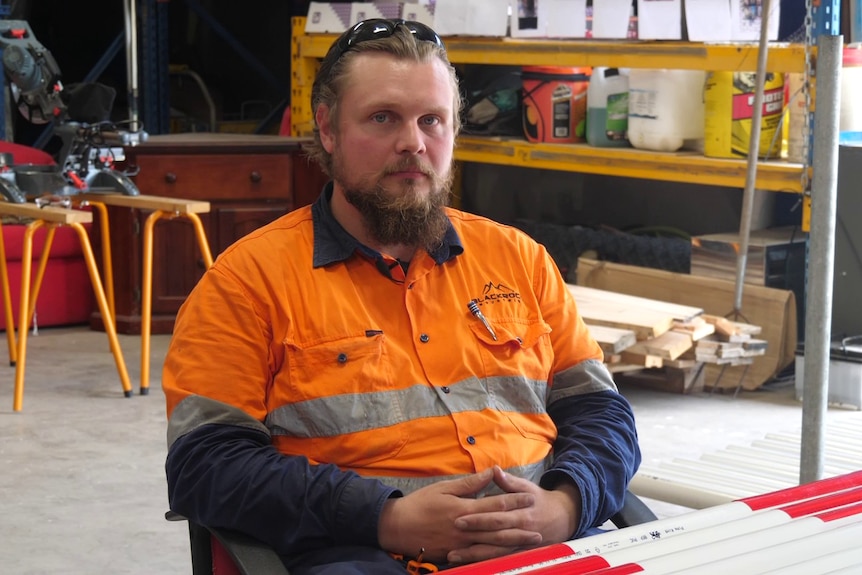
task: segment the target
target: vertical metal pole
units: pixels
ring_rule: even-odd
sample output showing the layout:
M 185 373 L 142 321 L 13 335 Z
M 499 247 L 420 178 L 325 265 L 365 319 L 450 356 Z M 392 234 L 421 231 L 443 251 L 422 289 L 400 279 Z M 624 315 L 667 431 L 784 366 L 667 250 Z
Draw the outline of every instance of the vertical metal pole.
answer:
M 124 0 L 126 43 L 127 77 L 128 100 L 130 127 L 131 132 L 137 132 L 139 128 L 139 116 L 138 107 L 139 91 L 138 84 L 137 29 L 137 10 L 135 0 Z
M 827 406 L 831 333 L 831 316 L 833 285 L 839 129 L 840 85 L 843 45 L 843 35 L 821 35 L 818 39 L 818 53 L 816 69 L 816 121 L 814 127 L 813 172 L 811 203 L 811 229 L 809 237 L 810 254 L 807 275 L 808 286 L 805 325 L 805 345 L 800 472 L 800 483 L 808 483 L 822 478 L 824 465 L 824 423 Z
M 739 234 L 740 238 L 740 248 L 737 258 L 737 263 L 734 306 L 734 312 L 740 315 L 742 307 L 743 292 L 751 227 L 761 132 L 765 80 L 767 72 L 766 67 L 768 52 L 769 17 L 771 9 L 771 0 L 762 0 L 761 17 L 761 25 L 753 107 L 746 179 L 744 192 Z

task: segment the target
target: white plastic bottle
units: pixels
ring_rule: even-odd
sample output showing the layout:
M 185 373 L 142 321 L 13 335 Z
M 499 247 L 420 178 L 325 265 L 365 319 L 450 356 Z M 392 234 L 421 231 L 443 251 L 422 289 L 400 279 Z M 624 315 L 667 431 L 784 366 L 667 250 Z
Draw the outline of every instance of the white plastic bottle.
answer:
M 705 71 L 654 69 L 631 69 L 629 76 L 629 102 L 628 139 L 635 148 L 669 152 L 678 150 L 683 147 L 702 149 L 704 134 L 704 99 L 703 94 L 706 75 Z
M 627 139 L 628 121 L 628 106 L 629 90 L 628 71 L 615 68 L 595 67 L 590 80 L 587 93 L 587 108 L 586 139 L 590 145 L 598 147 L 621 147 L 630 145 Z

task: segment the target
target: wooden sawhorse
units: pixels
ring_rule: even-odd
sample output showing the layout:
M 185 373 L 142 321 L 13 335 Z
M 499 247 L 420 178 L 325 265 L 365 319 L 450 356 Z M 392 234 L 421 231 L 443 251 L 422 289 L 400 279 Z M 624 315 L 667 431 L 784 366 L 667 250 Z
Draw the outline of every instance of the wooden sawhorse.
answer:
M 194 227 L 198 245 L 207 269 L 212 266 L 213 260 L 204 228 L 198 214 L 210 212 L 210 202 L 146 195 L 130 196 L 126 195 L 89 193 L 78 196 L 94 205 L 101 204 L 108 206 L 132 208 L 152 211 L 145 221 L 143 232 L 143 264 L 141 294 L 141 335 L 142 339 L 140 395 L 149 394 L 151 318 L 152 314 L 153 231 L 156 222 L 161 219 L 185 218 L 191 221 Z M 105 259 L 106 283 L 112 281 L 110 257 L 107 251 Z M 103 236 L 103 244 L 109 244 L 108 226 L 103 224 L 101 228 Z M 107 222 L 107 213 L 102 211 L 103 222 Z M 110 290 L 113 295 L 112 282 Z
M 132 389 L 115 328 L 113 311 L 109 305 L 94 257 L 87 230 L 81 224 L 93 222 L 91 212 L 48 206 L 41 207 L 31 203 L 18 204 L 0 201 L 0 214 L 32 219 L 26 226 L 23 242 L 22 256 L 21 285 L 18 320 L 19 337 L 16 343 L 7 265 L 2 235 L 2 223 L 0 223 L 0 279 L 3 285 L 6 316 L 7 340 L 9 347 L 10 361 L 16 367 L 13 406 L 13 411 L 21 411 L 23 404 L 27 335 L 49 256 L 55 230 L 59 226 L 66 225 L 72 227 L 78 235 L 96 299 L 103 317 L 109 319 L 104 323 L 125 396 L 131 397 Z M 35 280 L 31 285 L 33 238 L 36 230 L 44 226 L 48 229 Z

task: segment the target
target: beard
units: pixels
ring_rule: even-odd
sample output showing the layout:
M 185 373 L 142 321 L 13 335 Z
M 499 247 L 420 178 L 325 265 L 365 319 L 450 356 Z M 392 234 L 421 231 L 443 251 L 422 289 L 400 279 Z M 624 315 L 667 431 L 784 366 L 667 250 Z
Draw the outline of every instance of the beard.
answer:
M 375 181 L 364 180 L 351 181 L 346 178 L 340 158 L 336 156 L 333 163 L 333 179 L 343 186 L 345 199 L 358 210 L 363 218 L 366 231 L 372 239 L 382 245 L 404 245 L 424 249 L 430 253 L 440 246 L 450 224 L 444 209 L 449 200 L 453 176 L 451 168 L 445 177 L 441 177 L 431 168 L 414 159 L 406 159 L 384 170 L 382 176 Z M 430 183 L 430 190 L 424 195 L 419 191 L 416 180 L 403 180 L 395 191 L 387 188 L 380 182 L 386 175 L 409 170 L 424 173 Z

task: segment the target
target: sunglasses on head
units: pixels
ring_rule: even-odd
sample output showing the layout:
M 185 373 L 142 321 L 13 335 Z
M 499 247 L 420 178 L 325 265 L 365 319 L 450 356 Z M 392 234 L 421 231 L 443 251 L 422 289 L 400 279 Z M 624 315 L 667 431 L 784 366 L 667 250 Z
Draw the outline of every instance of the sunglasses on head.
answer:
M 418 40 L 431 42 L 445 49 L 443 42 L 434 30 L 422 23 L 400 19 L 367 19 L 356 24 L 336 41 L 336 49 L 332 55 L 333 63 L 338 60 L 354 46 L 368 40 L 386 38 L 392 36 L 399 25 L 405 26 L 414 36 Z

